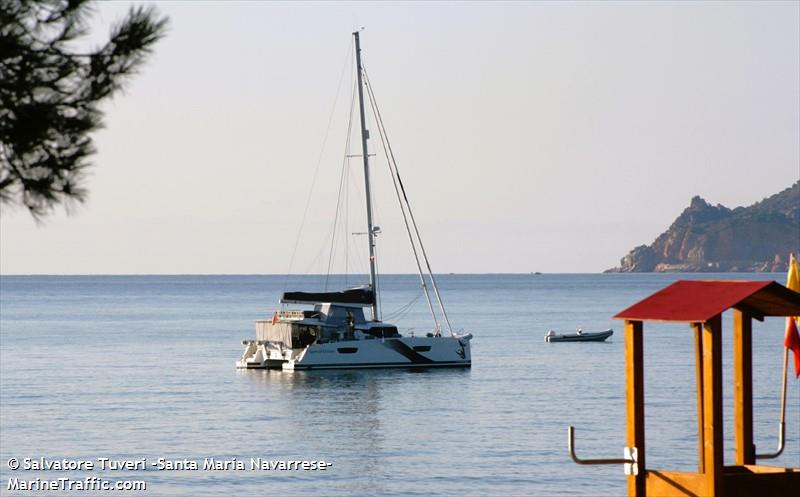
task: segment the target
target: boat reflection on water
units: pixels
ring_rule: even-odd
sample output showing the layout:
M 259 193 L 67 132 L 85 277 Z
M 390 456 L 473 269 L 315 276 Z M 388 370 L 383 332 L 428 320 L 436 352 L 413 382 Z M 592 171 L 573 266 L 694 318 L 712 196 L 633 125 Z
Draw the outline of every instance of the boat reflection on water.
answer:
M 441 411 L 420 401 L 424 392 L 441 388 L 441 384 L 459 384 L 470 375 L 470 369 L 401 370 L 397 369 L 288 371 L 261 369 L 257 370 L 239 370 L 238 374 L 250 382 L 254 423 L 251 428 L 257 436 L 259 450 L 267 452 L 270 459 L 297 459 L 324 460 L 335 464 L 331 468 L 358 467 L 358 477 L 346 477 L 342 480 L 341 472 L 325 475 L 326 485 L 334 485 L 336 494 L 359 495 L 379 495 L 387 493 L 386 482 L 392 471 L 390 461 L 395 458 L 402 459 L 410 453 L 418 453 L 423 462 L 427 459 L 429 430 L 419 430 L 420 424 L 427 423 L 433 415 L 442 416 Z M 331 432 L 336 432 L 336 444 L 331 444 Z

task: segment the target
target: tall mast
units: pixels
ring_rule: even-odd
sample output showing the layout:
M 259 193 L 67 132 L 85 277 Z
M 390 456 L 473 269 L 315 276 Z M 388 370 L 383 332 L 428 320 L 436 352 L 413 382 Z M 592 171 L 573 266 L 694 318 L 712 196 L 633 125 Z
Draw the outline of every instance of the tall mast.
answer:
M 369 284 L 372 291 L 374 300 L 371 308 L 373 322 L 378 320 L 378 299 L 376 279 L 375 235 L 373 226 L 372 203 L 370 186 L 369 159 L 367 141 L 369 134 L 366 128 L 364 98 L 363 93 L 362 70 L 360 42 L 359 31 L 354 32 L 357 72 L 357 76 L 361 133 L 362 152 L 364 168 L 367 220 L 368 228 L 367 232 L 368 238 L 370 261 L 370 277 Z

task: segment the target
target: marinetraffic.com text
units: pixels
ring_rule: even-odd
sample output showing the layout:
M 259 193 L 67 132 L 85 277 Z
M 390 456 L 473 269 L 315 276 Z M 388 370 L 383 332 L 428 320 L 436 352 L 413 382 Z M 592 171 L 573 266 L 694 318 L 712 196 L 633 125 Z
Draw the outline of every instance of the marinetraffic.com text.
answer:
M 37 458 L 11 458 L 6 461 L 6 466 L 12 473 L 8 479 L 5 489 L 10 492 L 47 491 L 146 491 L 148 486 L 147 481 L 126 479 L 111 480 L 101 477 L 108 473 L 130 476 L 130 472 L 173 471 L 219 471 L 264 472 L 327 471 L 334 464 L 321 460 L 271 460 L 260 457 L 219 459 L 212 457 L 207 457 L 200 459 L 139 458 L 135 459 L 117 459 L 105 457 L 99 457 L 95 459 L 51 459 L 44 457 Z M 102 476 L 94 475 L 78 478 L 73 475 L 65 476 L 42 476 L 40 472 L 50 473 L 63 472 L 86 472 L 105 472 Z M 30 472 L 38 473 L 35 478 Z

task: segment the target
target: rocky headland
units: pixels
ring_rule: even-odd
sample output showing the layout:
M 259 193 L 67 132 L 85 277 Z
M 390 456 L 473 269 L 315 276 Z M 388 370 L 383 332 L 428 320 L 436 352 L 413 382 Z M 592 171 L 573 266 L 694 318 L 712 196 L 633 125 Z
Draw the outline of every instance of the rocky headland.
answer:
M 653 244 L 637 246 L 621 259 L 619 266 L 605 272 L 782 272 L 788 270 L 788 253 L 798 254 L 800 247 L 800 180 L 791 187 L 750 206 L 730 209 L 719 204 L 713 206 L 699 196 L 692 198 L 690 204 L 663 234 L 657 237 Z

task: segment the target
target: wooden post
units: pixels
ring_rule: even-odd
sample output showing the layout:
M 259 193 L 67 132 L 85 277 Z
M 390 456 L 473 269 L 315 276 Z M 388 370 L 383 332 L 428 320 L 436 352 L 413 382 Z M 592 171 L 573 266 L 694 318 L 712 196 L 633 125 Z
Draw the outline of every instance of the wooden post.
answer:
M 753 442 L 753 403 L 752 380 L 752 320 L 750 315 L 735 309 L 733 322 L 734 386 L 735 460 L 735 465 L 755 464 L 755 448 Z
M 694 334 L 697 398 L 697 419 L 698 441 L 698 473 L 705 473 L 704 422 L 703 407 L 704 399 L 703 395 L 704 391 L 703 384 L 703 362 L 702 331 L 703 327 L 702 323 L 692 323 Z
M 723 431 L 722 396 L 721 315 L 718 314 L 704 323 L 702 336 L 703 356 L 703 414 L 704 448 L 704 469 L 706 485 L 706 497 L 713 497 L 721 496 L 723 487 Z
M 641 321 L 625 321 L 626 393 L 627 437 L 627 447 L 637 447 L 638 455 L 638 475 L 629 475 L 628 480 L 628 497 L 645 497 L 646 493 L 645 467 L 645 430 L 644 397 L 643 350 L 643 326 Z

